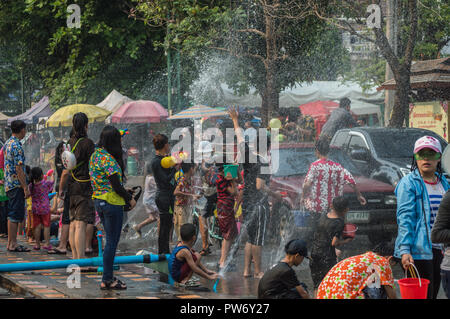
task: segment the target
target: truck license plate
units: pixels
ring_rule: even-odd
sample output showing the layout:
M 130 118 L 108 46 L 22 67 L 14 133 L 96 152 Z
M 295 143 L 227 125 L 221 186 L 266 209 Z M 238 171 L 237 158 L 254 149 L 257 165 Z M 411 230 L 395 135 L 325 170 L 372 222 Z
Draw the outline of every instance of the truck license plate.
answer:
M 367 212 L 356 212 L 354 213 L 348 213 L 347 216 L 347 221 L 350 222 L 368 222 L 369 220 L 369 213 Z

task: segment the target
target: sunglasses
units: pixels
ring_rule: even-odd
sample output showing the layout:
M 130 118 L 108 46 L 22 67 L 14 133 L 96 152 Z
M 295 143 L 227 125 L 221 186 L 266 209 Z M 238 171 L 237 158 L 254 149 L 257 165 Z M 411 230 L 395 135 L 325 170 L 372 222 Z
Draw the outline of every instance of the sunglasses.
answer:
M 441 157 L 441 153 L 436 152 L 432 150 L 426 149 L 424 149 L 414 154 L 415 159 L 418 160 L 439 160 Z

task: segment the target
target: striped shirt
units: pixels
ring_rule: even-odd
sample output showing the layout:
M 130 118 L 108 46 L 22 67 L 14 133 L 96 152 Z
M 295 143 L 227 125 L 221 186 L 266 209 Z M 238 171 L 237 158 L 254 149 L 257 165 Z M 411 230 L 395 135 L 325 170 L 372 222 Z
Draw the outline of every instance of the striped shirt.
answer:
M 431 183 L 424 181 L 427 189 L 431 209 L 430 224 L 430 228 L 431 230 L 433 226 L 438 212 L 439 207 L 443 197 L 446 192 L 443 187 L 441 182 L 437 181 L 436 183 Z M 432 247 L 438 249 L 442 249 L 442 245 L 440 244 L 432 244 Z
M 217 204 L 220 205 L 224 209 L 228 211 L 234 211 L 234 196 L 229 193 L 227 189 L 231 185 L 231 181 L 228 180 L 221 175 L 218 175 L 216 180 L 217 196 Z

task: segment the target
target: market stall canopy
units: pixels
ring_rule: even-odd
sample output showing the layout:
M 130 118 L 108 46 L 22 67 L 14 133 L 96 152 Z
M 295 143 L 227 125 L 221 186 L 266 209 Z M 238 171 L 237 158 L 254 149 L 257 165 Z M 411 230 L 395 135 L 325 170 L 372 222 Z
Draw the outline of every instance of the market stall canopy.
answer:
M 44 96 L 40 101 L 36 103 L 28 110 L 22 114 L 12 117 L 8 118 L 8 126 L 15 120 L 21 120 L 28 124 L 38 124 L 40 118 L 48 117 L 55 112 L 51 110 L 48 96 Z
M 318 101 L 327 101 L 329 100 L 338 102 L 342 98 L 346 97 L 350 99 L 352 103 L 352 111 L 359 115 L 368 114 L 381 114 L 379 104 L 384 103 L 384 92 L 377 91 L 375 88 L 364 90 L 358 83 L 349 81 L 344 83 L 337 81 L 314 81 L 310 83 L 298 83 L 291 88 L 287 88 L 279 93 L 279 106 L 282 108 L 302 105 L 308 103 Z M 221 84 L 220 90 L 217 94 L 222 97 L 223 105 L 235 105 L 251 107 L 260 107 L 262 103 L 262 99 L 255 89 L 250 89 L 249 94 L 241 96 L 234 93 L 234 91 L 225 84 Z
M 0 113 L 0 122 L 4 122 L 7 121 L 10 117 L 1 112 Z
M 430 88 L 450 88 L 450 57 L 432 60 L 418 61 L 412 64 L 411 69 L 410 81 L 411 89 Z M 396 90 L 396 82 L 394 78 L 383 83 L 377 90 Z
M 202 118 L 217 117 L 228 116 L 227 110 L 226 112 L 223 108 L 214 108 L 202 105 L 196 105 L 189 108 L 169 117 L 169 120 L 182 119 L 189 119 Z
M 338 103 L 331 101 L 316 101 L 308 103 L 299 106 L 300 109 L 303 115 L 308 115 L 314 118 L 320 118 L 326 120 L 328 116 L 332 111 L 333 110 L 339 107 L 339 103 Z
M 133 100 L 128 97 L 123 95 L 114 89 L 103 101 L 97 104 L 97 106 L 101 107 L 113 113 L 119 109 L 122 105 Z
M 112 114 L 111 121 L 113 123 L 158 123 L 167 118 L 168 114 L 167 110 L 157 102 L 144 100 L 139 100 L 137 101 L 133 101 L 123 104 L 117 111 Z
M 59 109 L 48 119 L 46 123 L 47 127 L 72 126 L 73 115 L 79 112 L 82 112 L 86 114 L 89 120 L 89 123 L 96 122 L 104 122 L 107 117 L 111 114 L 111 112 L 97 106 L 88 104 L 74 104 L 63 107 Z

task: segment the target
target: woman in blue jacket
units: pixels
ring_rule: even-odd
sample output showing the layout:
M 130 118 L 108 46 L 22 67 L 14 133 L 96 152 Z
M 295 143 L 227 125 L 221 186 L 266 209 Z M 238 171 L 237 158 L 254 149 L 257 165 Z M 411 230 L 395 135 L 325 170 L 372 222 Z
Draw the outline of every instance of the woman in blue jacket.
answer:
M 443 152 L 439 141 L 432 136 L 424 136 L 416 141 L 414 149 L 414 159 L 411 173 L 401 179 L 395 190 L 397 198 L 397 215 L 398 233 L 395 244 L 395 257 L 401 259 L 402 265 L 406 270 L 412 262 L 418 270 L 421 277 L 430 280 L 428 288 L 428 299 L 436 299 L 440 284 L 440 266 L 443 256 L 442 244 L 431 244 L 431 229 L 434 223 L 442 197 L 450 187 L 442 173 L 440 159 Z

